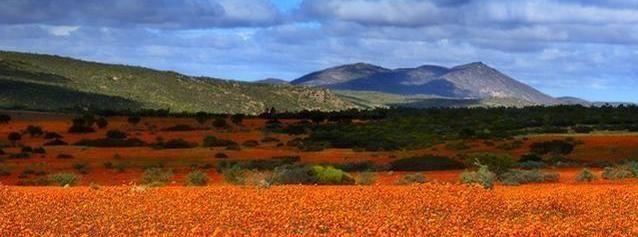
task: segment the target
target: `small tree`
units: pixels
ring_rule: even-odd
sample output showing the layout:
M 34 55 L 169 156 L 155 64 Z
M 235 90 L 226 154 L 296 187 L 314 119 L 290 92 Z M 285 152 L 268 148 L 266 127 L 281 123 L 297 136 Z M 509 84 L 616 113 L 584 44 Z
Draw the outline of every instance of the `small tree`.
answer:
M 8 134 L 8 140 L 12 142 L 11 143 L 15 146 L 17 141 L 21 140 L 22 136 L 20 133 L 16 132 L 12 132 Z

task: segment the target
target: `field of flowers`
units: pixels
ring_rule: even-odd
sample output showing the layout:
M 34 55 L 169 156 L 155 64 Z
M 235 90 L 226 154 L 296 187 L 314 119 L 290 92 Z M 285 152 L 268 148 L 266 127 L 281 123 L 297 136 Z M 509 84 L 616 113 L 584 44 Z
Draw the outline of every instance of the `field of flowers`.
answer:
M 429 184 L 406 186 L 281 186 L 265 189 L 219 185 L 198 188 L 180 187 L 144 188 L 133 186 L 104 187 L 100 188 L 80 187 L 63 188 L 55 187 L 24 187 L 0 186 L 0 236 L 62 236 L 123 236 L 136 235 L 201 236 L 233 236 L 242 235 L 275 236 L 353 235 L 358 236 L 638 236 L 638 187 L 633 183 L 620 182 L 600 184 L 545 184 L 510 187 L 498 186 L 493 190 L 453 184 Z

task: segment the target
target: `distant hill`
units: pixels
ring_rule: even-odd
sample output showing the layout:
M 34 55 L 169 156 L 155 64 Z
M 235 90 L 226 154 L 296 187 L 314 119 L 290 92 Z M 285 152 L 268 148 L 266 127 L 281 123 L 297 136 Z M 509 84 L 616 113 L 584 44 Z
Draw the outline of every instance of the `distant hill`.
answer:
M 266 78 L 266 79 L 254 81 L 253 83 L 264 84 L 280 85 L 284 85 L 289 84 L 289 82 L 285 80 L 277 78 Z
M 339 66 L 311 73 L 292 81 L 291 84 L 336 89 L 336 90 L 379 92 L 417 98 L 424 97 L 471 100 L 483 100 L 492 98 L 523 101 L 527 104 L 539 104 L 548 105 L 561 103 L 559 101 L 484 64 L 477 62 L 450 68 L 432 65 L 427 65 L 415 68 L 388 69 L 374 65 L 361 63 Z
M 589 106 L 594 104 L 591 102 L 580 98 L 574 97 L 564 96 L 566 97 L 557 97 L 556 99 L 560 101 L 563 104 L 574 105 L 578 105 Z
M 274 107 L 280 111 L 296 111 L 305 109 L 338 110 L 354 107 L 351 103 L 343 100 L 326 89 L 230 81 L 204 77 L 193 77 L 173 72 L 156 70 L 140 67 L 89 62 L 66 57 L 36 54 L 0 51 L 0 107 L 45 110 L 55 110 L 67 108 L 110 109 L 169 109 L 176 112 L 187 111 L 191 112 L 202 111 L 222 113 L 248 113 L 253 114 L 262 112 L 267 108 Z

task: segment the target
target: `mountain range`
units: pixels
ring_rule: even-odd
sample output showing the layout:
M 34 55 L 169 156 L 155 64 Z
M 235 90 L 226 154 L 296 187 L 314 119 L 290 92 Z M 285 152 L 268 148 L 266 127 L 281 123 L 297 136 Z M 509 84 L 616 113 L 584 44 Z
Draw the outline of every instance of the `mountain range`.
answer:
M 366 63 L 358 63 L 334 67 L 310 73 L 290 82 L 275 77 L 253 82 L 244 82 L 208 77 L 195 77 L 173 72 L 134 66 L 99 63 L 52 55 L 0 51 L 0 108 L 13 108 L 35 110 L 95 109 L 130 110 L 145 109 L 168 109 L 174 112 L 192 112 L 203 111 L 217 113 L 235 113 L 258 114 L 273 106 L 279 111 L 317 110 L 330 111 L 358 108 L 393 107 L 454 107 L 551 105 L 560 104 L 601 105 L 605 103 L 587 101 L 571 97 L 554 98 L 512 78 L 481 62 L 476 62 L 449 68 L 435 65 L 426 65 L 414 68 L 390 69 Z
M 543 93 L 502 73 L 495 69 L 488 66 L 481 62 L 476 62 L 449 68 L 433 65 L 426 65 L 415 68 L 409 68 L 389 69 L 374 65 L 363 63 L 350 64 L 326 69 L 305 75 L 291 82 L 294 85 L 327 88 L 337 90 L 354 91 L 349 94 L 357 96 L 357 92 L 365 91 L 370 92 L 380 92 L 407 98 L 419 98 L 423 99 L 432 98 L 441 99 L 464 100 L 509 99 L 531 105 L 535 104 L 544 105 L 560 104 L 561 101 Z

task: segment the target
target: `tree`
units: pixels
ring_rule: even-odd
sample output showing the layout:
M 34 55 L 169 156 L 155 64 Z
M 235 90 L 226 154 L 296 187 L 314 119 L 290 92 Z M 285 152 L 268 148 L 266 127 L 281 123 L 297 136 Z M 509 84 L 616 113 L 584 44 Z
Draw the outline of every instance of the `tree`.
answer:
M 108 126 L 108 122 L 106 118 L 102 117 L 98 118 L 100 119 L 97 119 L 96 123 L 98 127 L 98 128 L 102 129 L 107 127 Z
M 245 116 L 244 114 L 234 114 L 231 116 L 231 120 L 233 124 L 237 125 L 241 125 L 242 122 Z
M 10 140 L 15 147 L 16 142 L 20 140 L 21 140 L 22 136 L 20 133 L 14 132 L 10 132 L 8 136 L 8 140 Z
M 209 115 L 205 112 L 200 111 L 195 114 L 195 118 L 198 123 L 202 126 L 206 125 L 205 124 L 209 119 Z
M 135 126 L 141 122 L 141 116 L 136 114 L 134 115 L 129 116 L 127 121 L 134 126 Z

